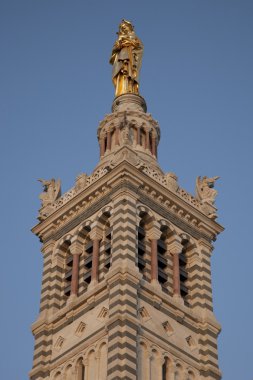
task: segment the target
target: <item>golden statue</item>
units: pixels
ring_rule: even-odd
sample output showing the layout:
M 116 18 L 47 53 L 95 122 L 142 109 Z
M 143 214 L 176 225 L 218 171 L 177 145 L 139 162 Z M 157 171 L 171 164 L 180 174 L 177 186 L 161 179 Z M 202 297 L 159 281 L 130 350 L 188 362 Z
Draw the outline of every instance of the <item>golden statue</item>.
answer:
M 143 45 L 142 43 L 135 34 L 133 25 L 130 22 L 123 19 L 119 27 L 118 38 L 114 44 L 111 57 L 110 62 L 113 66 L 112 78 L 115 88 L 115 96 L 118 96 L 122 94 L 130 93 L 139 94 L 139 73 L 141 65 L 143 50 Z

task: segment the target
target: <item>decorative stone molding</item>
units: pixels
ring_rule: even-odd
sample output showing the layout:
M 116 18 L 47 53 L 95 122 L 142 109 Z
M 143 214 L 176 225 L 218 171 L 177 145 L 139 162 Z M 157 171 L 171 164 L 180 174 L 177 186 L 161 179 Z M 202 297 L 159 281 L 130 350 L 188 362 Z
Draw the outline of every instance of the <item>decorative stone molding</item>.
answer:
M 144 322 L 146 322 L 151 319 L 151 318 L 146 308 L 144 306 L 142 307 L 138 310 L 138 313 Z
M 179 377 L 185 380 L 192 379 L 199 379 L 199 372 L 197 369 L 190 365 L 181 361 L 175 354 L 176 353 L 168 352 L 166 349 L 162 348 L 156 344 L 156 345 L 146 337 L 141 336 L 139 340 L 139 352 L 142 353 L 141 360 L 138 364 L 139 364 L 140 375 L 137 379 L 150 379 L 150 377 L 146 377 L 143 375 L 149 373 L 150 369 L 151 360 L 157 358 L 160 365 L 156 367 L 157 378 L 160 379 L 159 374 L 159 369 L 161 370 L 162 365 L 167 358 L 169 366 L 168 369 L 169 378 L 174 378 L 177 373 L 183 376 L 184 373 L 191 374 L 194 376 L 189 378 Z
M 109 312 L 108 308 L 104 307 L 100 310 L 100 311 L 97 317 L 98 320 L 103 321 L 107 318 L 108 318 L 109 314 Z
M 62 348 L 63 344 L 65 340 L 62 336 L 59 336 L 58 339 L 57 339 L 55 344 L 54 347 L 57 351 L 60 351 Z
M 40 220 L 44 220 L 45 219 L 51 214 L 62 206 L 67 203 L 83 190 L 90 185 L 98 180 L 102 177 L 109 172 L 109 170 L 108 166 L 107 166 L 97 169 L 92 175 L 88 176 L 84 173 L 80 174 L 77 178 L 76 185 L 51 204 L 49 205 L 51 206 L 46 208 L 48 209 L 43 209 L 43 213 L 40 212 Z
M 162 325 L 168 336 L 171 336 L 174 332 L 174 330 L 169 322 L 170 321 L 166 321 L 162 323 Z
M 75 332 L 75 335 L 79 337 L 82 336 L 82 335 L 84 332 L 86 328 L 86 324 L 84 322 L 80 322 Z

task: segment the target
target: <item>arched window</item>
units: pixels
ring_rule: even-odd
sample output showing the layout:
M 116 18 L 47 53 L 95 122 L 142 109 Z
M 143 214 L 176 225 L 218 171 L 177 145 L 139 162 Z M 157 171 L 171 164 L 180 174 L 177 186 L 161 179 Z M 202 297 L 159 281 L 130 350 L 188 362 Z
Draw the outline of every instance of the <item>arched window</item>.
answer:
M 99 380 L 106 380 L 107 378 L 107 348 L 106 343 L 102 343 L 99 349 L 99 369 L 98 367 L 99 373 L 99 377 L 98 375 Z
M 179 364 L 176 365 L 175 375 L 175 379 L 173 380 L 183 380 L 182 375 L 183 377 L 183 369 L 181 365 Z
M 148 378 L 149 378 L 149 370 L 150 372 L 149 365 L 149 358 L 148 351 L 147 347 L 145 343 L 141 342 L 139 345 L 138 352 L 138 360 L 137 364 L 138 372 L 138 380 L 144 380 Z
M 104 245 L 104 252 L 105 256 L 104 261 L 104 268 L 105 268 L 104 272 L 107 272 L 109 269 L 111 265 L 111 247 L 112 229 L 109 221 L 107 218 L 107 220 L 104 227 L 104 237 L 103 241 Z
M 88 360 L 87 374 L 87 378 L 88 380 L 95 379 L 96 377 L 96 364 L 95 351 L 91 350 L 93 351 L 90 351 L 87 358 Z
M 139 213 L 140 218 L 139 225 L 137 231 L 137 263 L 139 270 L 143 275 L 143 279 L 150 282 L 151 280 L 151 245 L 150 241 L 147 236 L 148 228 L 152 222 L 151 216 L 144 210 Z
M 187 240 L 183 240 L 182 242 L 183 246 L 182 252 L 180 253 L 179 258 L 180 278 L 180 292 L 181 296 L 184 300 L 185 305 L 189 307 L 188 296 L 189 291 L 188 286 L 188 280 L 187 261 L 187 256 L 188 242 Z
M 70 364 L 66 369 L 65 373 L 65 377 L 64 380 L 72 380 L 73 378 L 72 366 Z
M 172 364 L 171 360 L 167 357 L 166 356 L 162 367 L 162 380 L 174 380 L 174 375 L 173 371 Z
M 83 359 L 81 358 L 80 358 L 77 363 L 77 380 L 85 380 L 85 368 L 83 363 Z
M 168 232 L 168 230 L 167 226 L 162 226 L 161 229 L 162 232 L 160 238 L 157 243 L 158 273 L 158 281 L 162 287 L 162 290 L 168 293 L 167 284 L 168 279 L 167 268 L 168 264 L 166 254 L 167 253 L 166 240 Z
M 145 227 L 145 221 L 143 218 L 140 222 L 138 229 L 138 267 L 141 274 L 145 275 L 146 261 L 145 259 L 146 247 L 147 242 L 145 238 L 146 234 Z
M 87 226 L 85 229 L 84 236 L 85 236 L 84 241 L 84 259 L 83 263 L 84 269 L 84 273 L 83 278 L 85 289 L 86 290 L 88 285 L 91 281 L 91 276 L 92 260 L 93 246 L 93 242 L 90 238 L 89 231 L 90 233 L 90 227 Z
M 61 372 L 57 372 L 54 376 L 53 379 L 56 380 L 61 380 Z
M 195 380 L 195 376 L 193 372 L 193 371 L 190 370 L 188 371 L 187 380 Z
M 65 241 L 63 245 L 62 246 L 62 250 L 64 253 L 65 258 L 64 271 L 64 294 L 67 298 L 68 297 L 70 296 L 71 288 L 72 270 L 73 262 L 73 257 L 69 249 L 71 244 L 70 241 Z
M 110 222 L 110 213 L 111 212 L 107 211 L 102 214 L 102 215 L 99 220 L 103 235 L 102 240 L 100 244 L 99 268 L 99 280 L 101 281 L 104 277 L 104 276 L 108 271 L 112 263 L 111 261 L 112 259 L 111 251 L 112 249 L 111 240 L 112 242 L 112 228 Z
M 153 351 L 152 349 L 151 362 L 150 361 L 151 369 L 150 367 L 151 378 L 152 380 L 161 379 L 162 375 L 161 360 L 158 351 L 154 349 Z

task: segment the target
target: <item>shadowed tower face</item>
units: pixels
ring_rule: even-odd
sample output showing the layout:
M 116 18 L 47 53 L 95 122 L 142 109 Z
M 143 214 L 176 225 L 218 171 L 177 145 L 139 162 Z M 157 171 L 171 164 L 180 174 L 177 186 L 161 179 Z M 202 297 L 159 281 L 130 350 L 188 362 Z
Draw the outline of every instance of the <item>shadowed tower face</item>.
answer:
M 160 129 L 158 124 L 147 111 L 145 100 L 139 95 L 139 70 L 143 46 L 135 34 L 131 23 L 123 19 L 120 31 L 112 52 L 113 81 L 117 95 L 112 103 L 112 112 L 105 117 L 99 125 L 97 134 L 100 151 L 100 161 L 90 176 L 82 172 L 77 178 L 73 188 L 61 196 L 59 180 L 40 180 L 44 187 L 40 198 L 42 203 L 38 218 L 40 222 L 31 230 L 41 239 L 44 264 L 39 317 L 32 325 L 35 342 L 33 367 L 30 373 L 30 380 L 114 380 L 118 379 L 147 380 L 217 380 L 221 378 L 217 357 L 217 338 L 220 327 L 213 313 L 210 262 L 212 242 L 223 229 L 216 221 L 216 210 L 214 200 L 217 193 L 212 187 L 217 178 L 197 177 L 196 197 L 179 187 L 175 173 L 164 173 L 157 162 L 157 149 L 160 137 Z

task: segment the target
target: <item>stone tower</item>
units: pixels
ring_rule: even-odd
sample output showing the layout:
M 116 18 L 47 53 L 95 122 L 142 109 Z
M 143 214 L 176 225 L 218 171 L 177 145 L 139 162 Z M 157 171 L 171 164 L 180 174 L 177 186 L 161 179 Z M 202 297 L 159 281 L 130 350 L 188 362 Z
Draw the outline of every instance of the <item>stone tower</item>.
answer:
M 210 262 L 212 242 L 223 229 L 216 221 L 216 209 L 213 204 L 217 192 L 212 188 L 216 178 L 198 177 L 197 182 L 197 195 L 193 196 L 178 186 L 176 174 L 164 173 L 157 162 L 157 149 L 160 137 L 159 125 L 147 111 L 145 100 L 136 91 L 126 90 L 115 98 L 112 105 L 112 112 L 105 117 L 98 127 L 98 138 L 100 149 L 100 161 L 91 175 L 82 174 L 77 177 L 74 187 L 61 196 L 59 180 L 41 180 L 44 190 L 40 197 L 42 204 L 39 215 L 39 223 L 31 230 L 41 239 L 44 262 L 39 318 L 32 325 L 35 342 L 33 367 L 30 373 L 30 380 L 114 380 L 118 379 L 159 380 L 214 380 L 221 378 L 217 356 L 217 337 L 221 328 L 213 313 Z M 138 89 L 137 83 L 133 79 L 131 87 Z

